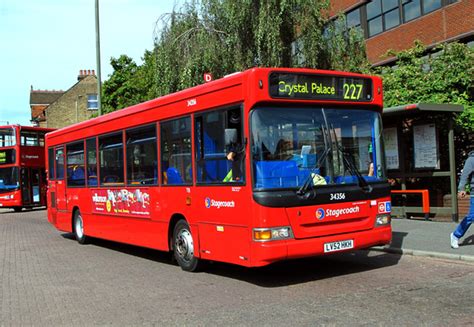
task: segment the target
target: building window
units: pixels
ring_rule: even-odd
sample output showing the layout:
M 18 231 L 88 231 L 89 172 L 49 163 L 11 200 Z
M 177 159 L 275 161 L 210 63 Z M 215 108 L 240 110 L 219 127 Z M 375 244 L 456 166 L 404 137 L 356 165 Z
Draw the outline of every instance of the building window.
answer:
M 400 20 L 399 5 L 398 0 L 374 0 L 366 5 L 367 15 L 368 35 L 370 37 L 397 26 L 400 24 Z
M 400 16 L 399 5 L 398 0 L 383 0 L 383 4 L 382 2 L 383 7 L 384 15 L 383 13 L 384 19 L 384 30 L 387 30 L 397 26 L 400 25 Z
M 421 16 L 421 11 L 420 0 L 402 0 L 403 8 L 404 22 L 407 22 Z
M 424 14 L 430 13 L 431 12 L 437 9 L 441 8 L 441 0 L 423 0 L 423 8 Z
M 390 29 L 400 25 L 400 24 L 409 22 L 423 15 L 428 14 L 445 6 L 447 6 L 459 0 L 373 0 L 363 5 L 356 9 L 346 13 L 347 26 L 348 28 L 360 26 L 369 38 Z
M 87 95 L 87 109 L 90 110 L 97 110 L 98 108 L 98 99 L 97 94 L 91 94 Z
M 346 17 L 347 27 L 349 28 L 356 27 L 360 27 L 361 25 L 360 8 L 355 9 L 347 13 Z

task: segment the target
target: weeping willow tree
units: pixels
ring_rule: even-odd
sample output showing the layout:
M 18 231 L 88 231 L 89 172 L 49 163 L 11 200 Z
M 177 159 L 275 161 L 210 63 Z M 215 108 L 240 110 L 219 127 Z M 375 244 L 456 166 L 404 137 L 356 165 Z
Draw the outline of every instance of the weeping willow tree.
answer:
M 358 71 L 363 68 L 368 67 L 362 33 L 339 27 L 346 24 L 343 18 L 332 24 L 328 24 L 327 13 L 329 1 L 291 0 L 205 0 L 186 3 L 182 9 L 163 16 L 159 22 L 161 27 L 156 30 L 155 58 L 156 66 L 156 96 L 164 94 L 202 83 L 203 72 L 212 72 L 216 77 L 258 66 L 267 67 L 304 67 Z
M 145 52 L 143 65 L 137 67 L 127 87 L 135 86 L 134 92 L 139 92 L 138 96 L 130 97 L 123 103 L 129 105 L 173 92 L 203 83 L 203 73 L 211 72 L 216 79 L 230 73 L 254 67 L 302 67 L 356 71 L 364 70 L 368 65 L 365 53 L 365 43 L 361 32 L 354 29 L 348 30 L 343 17 L 334 22 L 328 22 L 329 1 L 297 0 L 195 0 L 187 2 L 179 8 L 160 17 L 157 21 L 154 34 L 155 44 L 153 50 Z M 106 111 L 120 109 L 126 105 L 116 107 L 107 105 L 108 94 L 106 90 L 104 97 Z M 122 71 L 116 69 L 109 80 L 113 80 L 115 74 L 124 75 Z M 121 93 L 127 93 L 122 88 Z

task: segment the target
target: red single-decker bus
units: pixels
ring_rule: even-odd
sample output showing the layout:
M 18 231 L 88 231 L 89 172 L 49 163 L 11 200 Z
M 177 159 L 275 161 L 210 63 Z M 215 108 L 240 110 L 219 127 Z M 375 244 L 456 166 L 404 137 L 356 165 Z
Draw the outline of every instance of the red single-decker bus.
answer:
M 8 125 L 4 126 L 0 126 L 0 208 L 12 208 L 16 211 L 20 211 L 24 208 L 30 208 L 46 205 L 46 190 L 47 184 L 45 170 L 45 150 L 44 146 L 46 133 L 52 131 L 52 129 L 14 125 Z
M 304 69 L 256 68 L 165 96 L 49 133 L 46 138 L 49 176 L 48 201 L 48 219 L 59 230 L 73 233 L 81 244 L 94 237 L 172 252 L 182 269 L 194 272 L 203 260 L 221 261 L 251 267 L 263 266 L 277 261 L 359 249 L 389 243 L 391 239 L 390 202 L 390 188 L 386 178 L 381 119 L 382 103 L 382 82 L 378 77 L 342 72 Z

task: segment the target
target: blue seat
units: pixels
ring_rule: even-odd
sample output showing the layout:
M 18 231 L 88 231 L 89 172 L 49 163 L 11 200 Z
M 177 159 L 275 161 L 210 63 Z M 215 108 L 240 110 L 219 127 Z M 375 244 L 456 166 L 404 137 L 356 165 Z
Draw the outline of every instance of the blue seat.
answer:
M 166 170 L 167 176 L 168 184 L 184 184 L 184 182 L 180 174 L 176 168 L 172 167 L 171 167 Z
M 256 186 L 264 188 L 279 188 L 294 187 L 298 185 L 299 173 L 296 161 L 290 160 L 285 161 L 258 161 L 255 163 L 256 167 Z

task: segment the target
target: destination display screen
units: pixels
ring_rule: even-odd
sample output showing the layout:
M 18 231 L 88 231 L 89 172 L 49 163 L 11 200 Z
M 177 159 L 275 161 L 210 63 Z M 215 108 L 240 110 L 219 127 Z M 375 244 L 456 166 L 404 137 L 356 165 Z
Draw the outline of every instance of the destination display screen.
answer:
M 11 164 L 15 163 L 15 150 L 11 149 L 7 149 L 9 150 L 0 150 L 0 165 L 3 164 Z
M 296 99 L 319 100 L 358 101 L 368 101 L 372 100 L 372 81 L 368 78 L 358 78 L 339 76 L 335 76 L 308 74 L 282 73 L 275 72 L 270 74 L 269 85 L 270 96 L 274 98 L 285 98 Z

